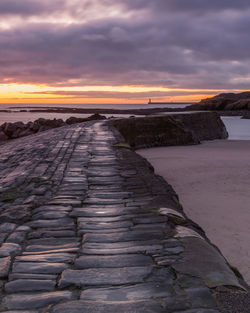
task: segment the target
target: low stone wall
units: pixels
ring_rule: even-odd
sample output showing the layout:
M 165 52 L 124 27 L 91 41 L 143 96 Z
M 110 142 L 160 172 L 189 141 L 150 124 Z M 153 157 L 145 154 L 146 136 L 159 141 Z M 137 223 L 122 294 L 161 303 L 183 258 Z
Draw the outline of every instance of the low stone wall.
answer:
M 122 135 L 127 143 L 129 143 L 135 149 L 159 146 L 185 145 L 198 144 L 203 140 L 226 139 L 228 135 L 224 124 L 217 113 L 213 112 L 196 112 L 198 113 L 165 115 L 157 116 L 152 116 L 141 118 L 136 118 L 113 120 L 108 123 L 115 127 Z

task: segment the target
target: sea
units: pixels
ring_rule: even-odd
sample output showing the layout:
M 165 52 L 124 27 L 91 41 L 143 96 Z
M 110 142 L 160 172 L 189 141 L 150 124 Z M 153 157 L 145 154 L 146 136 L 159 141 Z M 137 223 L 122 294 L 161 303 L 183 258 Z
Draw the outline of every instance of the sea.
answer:
M 82 118 L 90 116 L 92 114 L 66 113 L 59 113 L 37 112 L 20 112 L 20 110 L 26 110 L 38 108 L 40 109 L 43 108 L 45 110 L 52 107 L 54 108 L 59 107 L 69 108 L 94 109 L 115 109 L 119 110 L 126 109 L 138 109 L 163 108 L 183 108 L 187 106 L 187 104 L 138 104 L 18 104 L 0 104 L 0 110 L 10 110 L 10 112 L 0 112 L 0 125 L 6 122 L 14 122 L 21 121 L 25 123 L 41 118 L 52 119 L 57 118 L 57 119 L 61 118 L 65 121 L 68 118 L 72 116 L 77 117 L 82 117 Z M 128 117 L 132 114 L 102 114 L 108 117 L 112 116 L 117 117 Z
M 39 118 L 44 118 L 49 119 L 60 118 L 64 120 L 72 116 L 79 117 L 87 117 L 92 114 L 62 113 L 56 113 L 38 112 L 40 113 L 32 112 L 20 112 L 20 110 L 28 110 L 32 108 L 43 108 L 45 109 L 53 107 L 78 108 L 91 109 L 99 109 L 97 108 L 106 109 L 137 109 L 162 108 L 184 108 L 190 104 L 177 104 L 169 103 L 167 104 L 18 104 L 0 104 L 0 110 L 10 110 L 10 112 L 0 112 L 0 125 L 6 122 L 14 122 L 21 121 L 25 123 L 35 120 Z M 222 119 L 226 127 L 229 134 L 228 140 L 250 140 L 250 119 L 243 119 L 239 116 L 223 116 Z M 128 117 L 132 114 L 104 114 L 107 118 L 112 116 L 115 117 Z

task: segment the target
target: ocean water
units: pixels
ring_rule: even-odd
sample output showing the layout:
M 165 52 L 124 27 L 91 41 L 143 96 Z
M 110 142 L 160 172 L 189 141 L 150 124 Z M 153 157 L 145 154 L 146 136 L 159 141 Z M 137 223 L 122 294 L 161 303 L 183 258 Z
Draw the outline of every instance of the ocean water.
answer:
M 250 119 L 241 119 L 241 117 L 239 116 L 232 116 L 228 117 L 224 116 L 222 119 L 226 127 L 229 134 L 228 140 L 250 140 Z
M 97 108 L 105 109 L 138 109 L 161 108 L 182 108 L 187 106 L 187 104 L 179 105 L 171 104 L 110 104 L 72 104 L 74 105 L 66 104 L 22 104 L 18 105 L 14 104 L 0 104 L 0 109 L 7 109 L 12 111 L 10 112 L 0 112 L 0 125 L 6 122 L 14 122 L 21 121 L 25 123 L 35 120 L 39 118 L 44 118 L 49 119 L 60 118 L 64 120 L 64 121 L 71 116 L 84 118 L 89 116 L 92 114 L 83 114 L 71 113 L 67 114 L 61 113 L 46 113 L 48 112 L 40 113 L 24 112 L 20 112 L 21 109 L 42 108 L 58 107 L 73 108 L 99 109 Z M 115 117 L 128 117 L 132 114 L 105 114 L 106 117 L 114 116 Z
M 24 112 L 20 112 L 20 109 L 28 109 L 42 107 L 46 108 L 53 107 L 59 107 L 82 108 L 92 108 L 123 109 L 134 109 L 159 108 L 182 108 L 187 106 L 187 104 L 119 104 L 99 104 L 101 105 L 93 104 L 46 104 L 18 104 L 20 105 L 12 104 L 0 104 L 0 109 L 10 109 L 12 113 L 6 112 L 0 112 L 0 125 L 6 122 L 13 122 L 22 121 L 26 123 L 30 121 L 33 121 L 39 118 L 44 118 L 49 119 L 60 118 L 64 120 L 72 116 L 85 118 L 92 114 L 77 114 L 72 113 L 68 114 L 60 113 L 40 113 Z M 222 119 L 226 127 L 229 134 L 229 140 L 250 140 L 250 119 L 242 119 L 238 116 L 233 116 L 227 117 L 223 116 Z M 106 117 L 114 116 L 115 117 L 129 117 L 131 114 L 105 114 Z

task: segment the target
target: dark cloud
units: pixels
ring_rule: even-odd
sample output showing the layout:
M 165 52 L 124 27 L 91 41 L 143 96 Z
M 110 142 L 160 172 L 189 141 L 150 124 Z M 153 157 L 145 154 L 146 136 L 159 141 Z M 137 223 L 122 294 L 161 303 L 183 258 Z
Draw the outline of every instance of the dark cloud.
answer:
M 21 26 L 0 30 L 0 45 L 1 49 L 0 60 L 0 80 L 8 79 L 15 82 L 29 82 L 48 83 L 54 85 L 80 84 L 78 85 L 118 85 L 122 84 L 147 85 L 155 85 L 176 88 L 248 88 L 248 74 L 250 70 L 250 43 L 249 39 L 250 16 L 249 4 L 245 1 L 215 1 L 157 0 L 153 1 L 137 0 L 113 1 L 109 0 L 99 1 L 32 1 L 26 0 L 22 1 L 2 0 L 0 4 L 0 14 L 40 15 L 46 12 L 63 12 L 67 15 L 87 16 L 90 9 L 106 6 L 106 10 L 114 6 L 122 8 L 123 12 L 138 12 L 124 17 L 121 12 L 121 18 L 101 17 L 98 10 L 98 19 L 82 23 L 65 26 L 58 24 L 24 22 Z M 204 14 L 196 14 L 201 10 Z M 76 83 L 71 82 L 76 79 Z
M 171 11 L 186 12 L 197 12 L 195 11 L 204 12 L 210 12 L 212 11 L 217 12 L 220 10 L 230 10 L 228 9 L 236 10 L 240 10 L 245 9 L 250 7 L 249 1 L 245 0 L 240 0 L 236 1 L 230 0 L 212 0 L 208 1 L 200 0 L 194 0 L 190 1 L 184 0 L 156 0 L 152 1 L 148 0 L 120 0 L 120 2 L 128 8 L 133 9 L 154 8 L 159 11 L 162 9 L 166 9 Z M 112 3 L 112 0 L 109 2 Z
M 62 4 L 64 8 L 65 2 L 66 1 L 60 0 L 55 0 L 51 1 L 45 0 L 40 1 L 34 0 L 20 0 L 22 1 L 14 0 L 1 0 L 0 3 L 0 15 L 21 15 L 19 16 L 26 15 L 40 15 L 46 13 L 50 13 L 53 11 L 57 11 L 62 9 Z

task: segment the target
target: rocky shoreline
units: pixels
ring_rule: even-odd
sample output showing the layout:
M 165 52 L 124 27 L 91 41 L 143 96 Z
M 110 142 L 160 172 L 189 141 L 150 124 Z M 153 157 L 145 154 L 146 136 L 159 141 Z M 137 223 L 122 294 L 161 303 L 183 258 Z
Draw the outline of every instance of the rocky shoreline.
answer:
M 250 92 L 244 92 L 240 93 L 224 93 L 208 98 L 201 100 L 200 102 L 187 107 L 186 109 L 195 110 L 206 110 L 227 111 L 244 111 L 246 112 L 250 110 Z
M 21 122 L 9 123 L 5 123 L 0 126 L 0 143 L 10 139 L 14 139 L 27 136 L 44 131 L 51 129 L 73 124 L 85 122 L 93 120 L 101 120 L 106 119 L 106 117 L 98 114 L 94 114 L 86 118 L 82 118 L 72 117 L 68 118 L 65 122 L 61 119 L 52 119 L 54 120 L 48 119 L 40 118 L 32 122 L 25 123 Z

